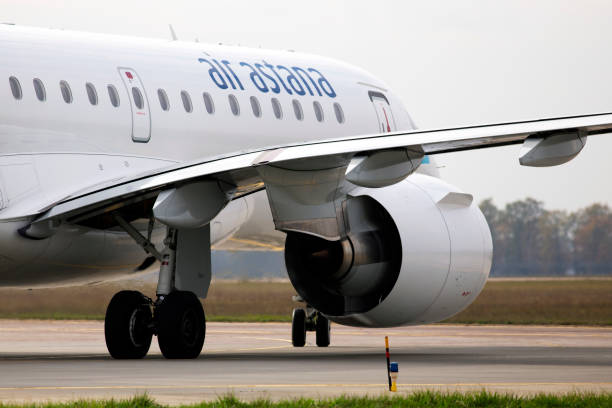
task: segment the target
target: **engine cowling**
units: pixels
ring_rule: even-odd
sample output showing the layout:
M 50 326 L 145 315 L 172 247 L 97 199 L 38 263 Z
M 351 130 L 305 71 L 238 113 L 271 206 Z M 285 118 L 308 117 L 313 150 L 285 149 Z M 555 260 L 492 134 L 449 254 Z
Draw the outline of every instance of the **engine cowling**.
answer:
M 285 243 L 285 260 L 290 279 L 296 290 L 304 300 L 335 322 L 355 326 L 380 327 L 429 323 L 443 320 L 463 310 L 478 296 L 484 286 L 490 270 L 492 258 L 492 242 L 489 228 L 484 217 L 471 197 L 437 178 L 416 174 L 399 183 L 385 188 L 357 188 L 351 192 L 351 198 L 345 202 L 343 211 L 347 230 L 347 238 L 341 241 L 331 241 L 301 233 L 289 232 Z

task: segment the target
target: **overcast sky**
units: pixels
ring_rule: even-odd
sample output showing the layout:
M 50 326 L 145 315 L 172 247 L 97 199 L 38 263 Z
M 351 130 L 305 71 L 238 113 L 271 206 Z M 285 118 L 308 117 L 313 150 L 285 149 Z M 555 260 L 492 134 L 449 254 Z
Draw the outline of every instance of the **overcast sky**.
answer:
M 155 1 L 127 0 L 0 0 L 0 21 L 36 26 L 169 39 L 168 23 L 172 23 L 180 40 L 234 44 L 303 51 L 334 57 L 362 67 L 384 80 L 404 101 L 419 128 L 436 128 L 604 112 L 612 111 L 612 2 L 591 0 L 573 1 L 449 1 L 345 0 L 271 1 L 235 0 L 231 1 L 177 0 Z M 497 205 L 530 196 L 544 201 L 547 208 L 572 210 L 596 202 L 612 203 L 612 184 L 606 179 L 612 172 L 612 135 L 591 137 L 584 150 L 574 161 L 559 167 L 540 169 L 523 168 L 518 163 L 518 146 L 443 155 L 438 158 L 443 178 L 480 198 L 492 197 Z

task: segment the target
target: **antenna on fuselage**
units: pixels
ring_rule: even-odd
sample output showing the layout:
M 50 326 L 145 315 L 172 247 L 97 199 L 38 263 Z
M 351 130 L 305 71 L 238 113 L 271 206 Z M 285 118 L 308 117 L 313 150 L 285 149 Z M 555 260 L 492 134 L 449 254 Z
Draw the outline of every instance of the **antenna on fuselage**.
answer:
M 178 39 L 178 38 L 173 28 L 172 24 L 169 24 L 169 28 L 171 36 L 171 40 L 173 41 L 177 41 Z

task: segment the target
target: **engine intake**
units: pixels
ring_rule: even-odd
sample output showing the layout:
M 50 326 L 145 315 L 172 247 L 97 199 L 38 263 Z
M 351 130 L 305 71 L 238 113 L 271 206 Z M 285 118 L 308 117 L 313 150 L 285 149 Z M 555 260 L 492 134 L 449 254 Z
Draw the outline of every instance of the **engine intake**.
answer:
M 351 191 L 352 196 L 343 203 L 343 215 L 348 237 L 340 241 L 331 241 L 304 233 L 289 232 L 285 243 L 285 259 L 289 277 L 295 289 L 306 302 L 336 322 L 356 326 L 383 327 L 441 321 L 459 312 L 472 302 L 482 290 L 491 267 L 492 251 L 491 235 L 486 221 L 471 196 L 436 178 L 417 174 L 392 186 L 380 188 L 357 188 Z
M 348 237 L 340 241 L 330 241 L 311 235 L 295 232 L 288 232 L 285 247 L 285 258 L 289 276 L 298 293 L 319 311 L 329 315 L 343 315 L 368 311 L 389 293 L 398 277 L 401 263 L 401 248 L 399 232 L 388 212 L 375 200 L 367 195 L 348 199 L 345 205 L 345 217 L 347 224 Z

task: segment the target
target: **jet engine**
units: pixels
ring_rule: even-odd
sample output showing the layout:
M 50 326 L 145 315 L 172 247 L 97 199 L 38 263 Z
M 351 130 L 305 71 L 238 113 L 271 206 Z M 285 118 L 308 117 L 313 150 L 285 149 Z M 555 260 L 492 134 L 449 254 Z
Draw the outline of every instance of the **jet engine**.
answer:
M 466 194 L 437 178 L 415 173 L 402 182 L 383 188 L 356 188 L 343 204 L 343 215 L 348 237 L 337 242 L 298 232 L 289 232 L 285 243 L 285 259 L 289 277 L 298 294 L 311 306 L 338 323 L 356 326 L 379 327 L 430 323 L 443 320 L 463 310 L 477 297 L 486 282 L 492 262 L 492 240 L 487 222 L 470 195 Z

